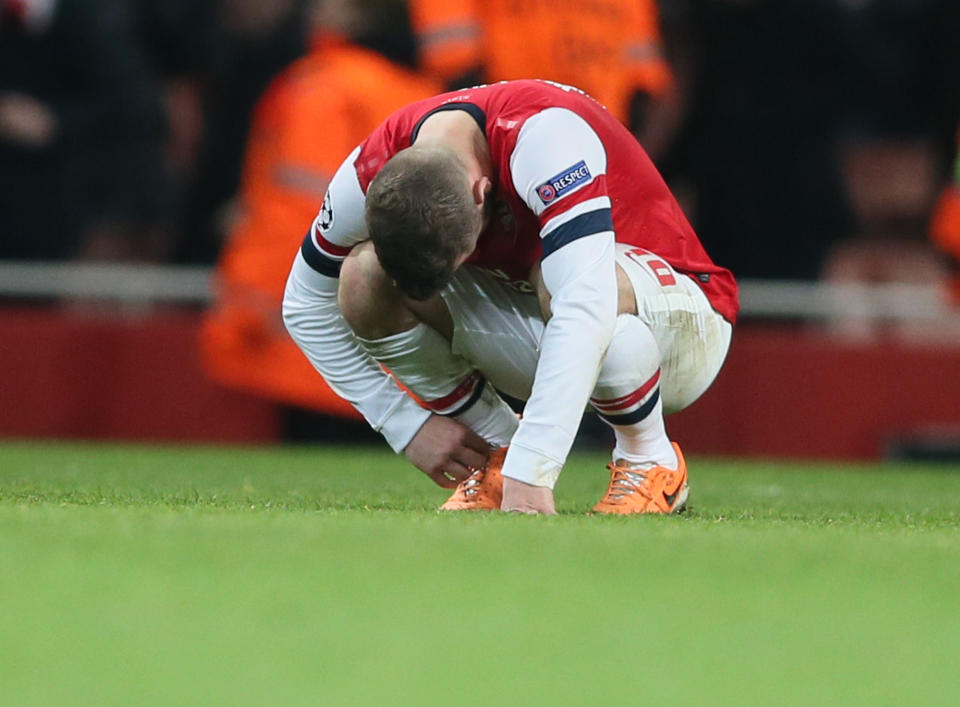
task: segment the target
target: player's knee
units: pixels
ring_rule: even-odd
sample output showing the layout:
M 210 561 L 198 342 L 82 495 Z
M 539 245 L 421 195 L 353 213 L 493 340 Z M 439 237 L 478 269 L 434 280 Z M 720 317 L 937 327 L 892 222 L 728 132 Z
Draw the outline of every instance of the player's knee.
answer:
M 616 397 L 628 389 L 632 390 L 651 378 L 659 370 L 661 363 L 661 354 L 655 338 L 649 328 L 635 316 L 622 314 L 618 316 L 616 329 L 601 366 L 594 393 L 598 397 Z
M 364 339 L 378 339 L 407 330 L 415 323 L 412 313 L 403 303 L 403 298 L 381 267 L 371 243 L 367 242 L 356 246 L 343 263 L 340 273 L 338 292 L 338 301 L 341 314 L 354 332 Z

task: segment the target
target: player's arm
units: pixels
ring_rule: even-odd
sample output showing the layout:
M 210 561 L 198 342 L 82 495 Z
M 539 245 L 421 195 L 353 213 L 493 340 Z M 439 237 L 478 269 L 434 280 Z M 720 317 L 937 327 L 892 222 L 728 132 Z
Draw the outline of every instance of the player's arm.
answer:
M 353 167 L 358 148 L 342 164 L 331 181 L 321 209 L 295 258 L 287 283 L 283 303 L 283 318 L 288 332 L 330 387 L 355 407 L 375 430 L 381 432 L 395 452 L 403 451 L 431 415 L 395 384 L 393 380 L 358 344 L 352 331 L 341 314 L 337 299 L 340 266 L 353 246 L 367 239 L 364 218 L 364 197 Z
M 566 459 L 598 375 L 603 356 L 613 336 L 617 313 L 617 294 L 614 237 L 610 201 L 606 188 L 606 154 L 600 139 L 583 119 L 567 109 L 550 108 L 528 119 L 521 130 L 510 163 L 515 189 L 540 219 L 543 254 L 540 273 L 551 298 L 551 316 L 545 328 L 532 393 L 502 469 L 505 476 L 536 486 L 552 488 Z
M 322 208 L 296 257 L 287 282 L 283 305 L 284 322 L 291 336 L 333 390 L 357 409 L 374 429 L 382 433 L 394 451 L 404 453 L 411 462 L 439 485 L 451 488 L 464 476 L 462 459 L 476 456 L 478 449 L 487 449 L 483 440 L 457 421 L 430 413 L 397 386 L 393 379 L 359 346 L 352 331 L 342 315 L 338 301 L 340 266 L 354 245 L 367 239 L 364 217 L 364 197 L 353 168 L 357 150 L 340 167 L 331 182 Z

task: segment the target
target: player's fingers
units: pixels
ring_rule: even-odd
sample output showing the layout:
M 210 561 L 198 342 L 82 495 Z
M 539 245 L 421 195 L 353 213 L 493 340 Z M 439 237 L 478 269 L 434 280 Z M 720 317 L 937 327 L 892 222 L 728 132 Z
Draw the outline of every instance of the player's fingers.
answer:
M 485 459 L 489 455 L 490 447 L 488 443 L 480 436 L 468 428 L 465 428 L 462 442 L 463 446 L 467 447 L 483 454 Z
M 454 479 L 459 483 L 469 477 L 473 472 L 473 470 L 453 459 L 450 459 L 443 465 L 442 470 L 447 477 Z
M 455 453 L 455 460 L 469 469 L 477 470 L 484 467 L 487 462 L 489 455 L 475 450 L 468 447 L 462 447 Z
M 458 482 L 450 478 L 440 471 L 429 472 L 428 475 L 434 483 L 443 488 L 450 489 L 454 489 L 458 484 Z

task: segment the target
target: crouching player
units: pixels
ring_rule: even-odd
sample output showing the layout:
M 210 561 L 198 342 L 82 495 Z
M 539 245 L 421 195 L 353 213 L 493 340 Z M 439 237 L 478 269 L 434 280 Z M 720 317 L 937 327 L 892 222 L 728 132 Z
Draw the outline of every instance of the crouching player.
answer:
M 724 361 L 738 307 L 736 284 L 730 272 L 713 264 L 644 150 L 600 104 L 574 88 L 530 80 L 470 88 L 414 103 L 392 115 L 347 158 L 332 180 L 323 205 L 294 262 L 284 297 L 284 318 L 290 334 L 333 389 L 352 403 L 392 446 L 441 486 L 457 489 L 442 508 L 554 513 L 553 489 L 588 403 L 614 429 L 616 439 L 608 491 L 593 510 L 603 513 L 668 513 L 682 510 L 688 495 L 686 466 L 679 447 L 667 438 L 663 416 L 691 404 L 708 388 Z M 497 391 L 528 401 L 519 421 Z M 384 368 L 427 405 L 425 409 L 397 386 Z

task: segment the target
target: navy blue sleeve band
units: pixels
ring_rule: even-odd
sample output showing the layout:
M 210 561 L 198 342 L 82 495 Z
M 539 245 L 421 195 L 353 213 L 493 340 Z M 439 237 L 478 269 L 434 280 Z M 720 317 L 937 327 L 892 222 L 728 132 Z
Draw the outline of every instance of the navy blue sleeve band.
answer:
M 308 232 L 302 243 L 301 249 L 301 253 L 309 266 L 319 273 L 329 277 L 338 278 L 340 273 L 341 262 L 331 259 L 320 252 L 313 243 L 310 233 Z
M 582 237 L 606 231 L 613 231 L 612 215 L 610 208 L 604 208 L 582 214 L 561 225 L 549 233 L 543 238 L 541 260 L 565 245 Z

